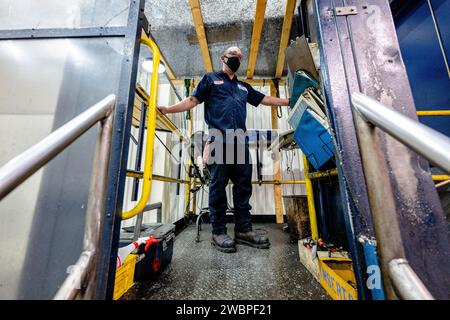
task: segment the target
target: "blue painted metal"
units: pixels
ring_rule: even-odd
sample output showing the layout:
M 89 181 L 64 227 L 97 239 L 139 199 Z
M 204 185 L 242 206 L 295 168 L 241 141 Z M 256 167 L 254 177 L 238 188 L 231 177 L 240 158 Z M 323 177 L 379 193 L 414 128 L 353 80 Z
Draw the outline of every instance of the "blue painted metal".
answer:
M 372 241 L 368 239 L 359 239 L 363 247 L 366 264 L 368 268 L 368 272 L 373 271 L 370 275 L 376 277 L 376 285 L 372 288 L 370 288 L 370 293 L 372 297 L 372 300 L 386 300 L 384 289 L 383 282 L 381 274 L 376 274 L 380 272 L 378 255 L 376 251 L 376 244 Z
M 372 234 L 362 228 L 364 221 L 350 193 L 349 187 L 342 167 L 341 162 L 337 162 L 340 196 L 342 204 L 343 215 L 348 244 L 348 248 L 353 265 L 357 286 L 358 296 L 360 300 L 364 300 L 369 299 L 368 289 L 366 285 L 367 275 L 367 268 L 362 245 L 358 242 L 357 237 L 366 236 Z
M 416 6 L 409 6 L 402 11 L 395 20 L 398 38 L 417 110 L 450 110 L 450 78 L 446 68 L 442 51 L 439 45 L 438 37 L 427 1 L 417 1 Z M 441 0 L 437 1 L 431 1 L 435 14 L 447 58 L 450 62 L 450 0 Z M 450 117 L 421 117 L 419 121 L 445 134 L 450 136 Z
M 357 240 L 358 236 L 374 237 L 366 186 L 359 151 L 357 147 L 357 140 L 353 120 L 353 116 L 346 89 L 345 74 L 341 49 L 338 40 L 336 23 L 329 10 L 333 7 L 333 1 L 322 1 L 316 0 L 314 4 L 314 10 L 318 20 L 318 42 L 321 48 L 321 75 L 322 91 L 326 99 L 327 113 L 334 132 L 335 147 L 341 199 L 349 249 L 352 260 L 356 278 L 359 298 L 365 300 L 368 295 L 366 284 L 366 270 L 363 249 Z M 325 66 L 334 66 L 329 69 Z

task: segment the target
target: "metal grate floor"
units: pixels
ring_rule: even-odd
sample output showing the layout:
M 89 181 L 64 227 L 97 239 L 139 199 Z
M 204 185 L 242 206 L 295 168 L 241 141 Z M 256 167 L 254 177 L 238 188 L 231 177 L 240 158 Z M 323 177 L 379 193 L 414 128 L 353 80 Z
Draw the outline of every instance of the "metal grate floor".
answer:
M 271 242 L 271 248 L 264 250 L 241 245 L 237 246 L 237 252 L 229 254 L 220 252 L 213 248 L 210 243 L 210 224 L 205 224 L 202 228 L 199 244 L 195 242 L 196 230 L 195 225 L 189 226 L 177 236 L 174 245 L 173 260 L 157 281 L 138 283 L 125 294 L 122 299 L 130 300 L 135 299 L 192 299 L 199 300 L 218 299 L 241 300 L 253 299 L 294 300 L 318 300 L 329 299 L 327 293 L 299 261 L 297 245 L 289 243 L 289 234 L 282 230 L 282 225 L 270 224 L 254 224 L 253 228 L 256 232 L 267 233 Z M 228 224 L 229 235 L 233 236 L 233 224 Z

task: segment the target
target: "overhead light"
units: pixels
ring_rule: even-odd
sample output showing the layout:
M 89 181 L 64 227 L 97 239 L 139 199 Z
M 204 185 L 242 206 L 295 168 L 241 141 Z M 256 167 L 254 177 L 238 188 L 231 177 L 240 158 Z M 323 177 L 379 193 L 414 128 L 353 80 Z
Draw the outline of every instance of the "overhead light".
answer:
M 147 59 L 143 61 L 141 65 L 144 70 L 149 73 L 152 73 L 153 71 L 153 60 L 151 59 Z M 165 68 L 163 64 L 161 63 L 160 62 L 158 69 L 158 73 L 162 73 L 165 72 Z

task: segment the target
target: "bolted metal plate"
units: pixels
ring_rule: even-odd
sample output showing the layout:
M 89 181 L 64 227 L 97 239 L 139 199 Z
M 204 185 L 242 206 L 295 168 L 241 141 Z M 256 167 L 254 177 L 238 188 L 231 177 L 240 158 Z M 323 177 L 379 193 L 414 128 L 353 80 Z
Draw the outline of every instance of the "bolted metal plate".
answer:
M 355 6 L 347 6 L 343 7 L 337 7 L 335 8 L 335 12 L 336 16 L 357 15 L 355 14 L 359 13 L 357 11 L 357 7 Z

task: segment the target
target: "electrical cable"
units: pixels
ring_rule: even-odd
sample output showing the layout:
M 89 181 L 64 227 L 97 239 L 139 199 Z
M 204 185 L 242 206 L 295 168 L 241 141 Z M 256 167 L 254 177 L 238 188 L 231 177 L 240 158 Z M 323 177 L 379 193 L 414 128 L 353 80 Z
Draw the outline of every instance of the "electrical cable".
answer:
M 130 133 L 130 137 L 134 144 L 137 145 L 138 145 L 138 142 L 136 138 Z
M 189 213 L 189 208 L 193 197 L 189 197 L 189 200 L 185 208 L 184 213 L 184 220 L 187 225 L 193 224 L 194 222 L 188 217 Z M 156 133 L 155 134 L 156 137 L 159 141 L 169 153 L 175 161 L 179 162 L 178 161 L 174 156 L 167 146 L 164 143 Z M 184 169 L 187 175 L 189 175 L 189 173 L 184 163 L 182 163 Z M 192 192 L 191 189 L 190 192 Z

